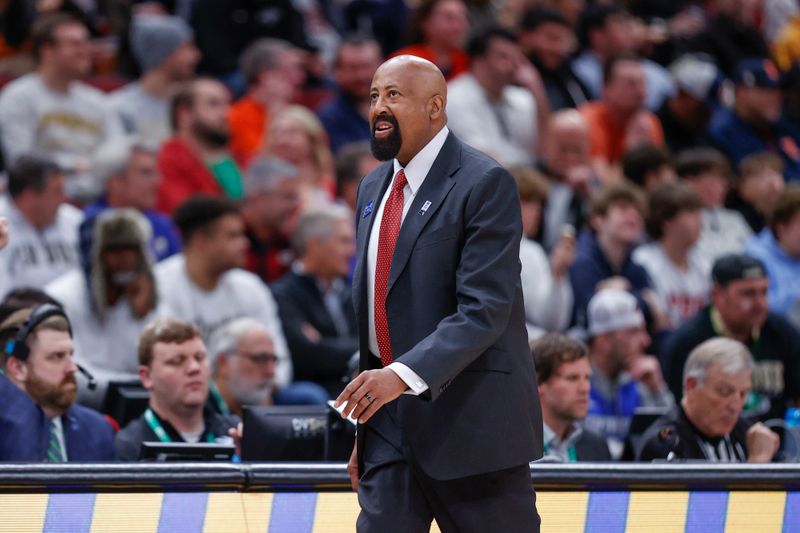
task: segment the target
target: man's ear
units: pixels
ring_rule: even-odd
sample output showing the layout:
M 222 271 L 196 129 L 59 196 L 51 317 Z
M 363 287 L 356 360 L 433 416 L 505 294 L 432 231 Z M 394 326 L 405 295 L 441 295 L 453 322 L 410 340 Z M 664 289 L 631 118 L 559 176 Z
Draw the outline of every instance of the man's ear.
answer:
M 684 379 L 683 386 L 684 396 L 688 392 L 698 388 L 698 381 L 696 377 L 692 376 L 688 376 Z
M 429 100 L 428 107 L 429 111 L 429 115 L 432 120 L 436 120 L 440 118 L 444 115 L 445 111 L 445 101 L 441 94 L 436 94 Z
M 18 357 L 8 357 L 6 360 L 6 365 L 5 370 L 7 374 L 13 381 L 21 383 L 26 382 L 28 370 L 26 363 L 25 365 Z
M 143 387 L 148 390 L 148 391 L 152 389 L 152 380 L 150 376 L 151 368 L 144 365 L 140 365 L 138 373 Z

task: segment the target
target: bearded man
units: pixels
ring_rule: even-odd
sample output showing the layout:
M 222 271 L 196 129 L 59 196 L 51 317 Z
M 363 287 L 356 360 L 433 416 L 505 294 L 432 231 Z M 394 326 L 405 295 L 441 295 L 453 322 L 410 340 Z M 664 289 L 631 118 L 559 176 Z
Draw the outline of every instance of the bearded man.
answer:
M 99 413 L 74 403 L 77 395 L 77 385 L 75 373 L 80 370 L 73 357 L 73 344 L 70 324 L 62 308 L 52 304 L 44 304 L 34 309 L 24 309 L 16 312 L 0 325 L 0 329 L 9 340 L 5 346 L 6 358 L 4 373 L 0 378 L 0 461 L 27 461 L 65 462 L 110 461 L 114 458 L 113 429 Z
M 175 94 L 171 102 L 170 117 L 173 136 L 165 141 L 158 154 L 158 165 L 162 178 L 158 191 L 157 210 L 169 214 L 184 200 L 192 194 L 204 194 L 228 197 L 235 200 L 243 198 L 243 189 L 241 173 L 230 153 L 230 133 L 228 118 L 231 96 L 223 83 L 207 78 L 199 78 L 190 82 Z

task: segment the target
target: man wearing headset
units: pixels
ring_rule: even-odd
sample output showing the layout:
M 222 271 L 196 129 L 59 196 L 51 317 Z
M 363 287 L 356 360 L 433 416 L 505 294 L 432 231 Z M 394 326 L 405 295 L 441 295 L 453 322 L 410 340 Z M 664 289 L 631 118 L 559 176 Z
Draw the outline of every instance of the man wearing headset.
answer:
M 114 461 L 113 428 L 99 413 L 74 403 L 77 393 L 76 372 L 80 371 L 73 358 L 73 344 L 69 321 L 61 308 L 51 304 L 44 304 L 35 308 L 17 311 L 0 325 L 0 331 L 10 338 L 5 344 L 5 373 L 0 377 L 0 461 L 28 461 L 65 462 Z

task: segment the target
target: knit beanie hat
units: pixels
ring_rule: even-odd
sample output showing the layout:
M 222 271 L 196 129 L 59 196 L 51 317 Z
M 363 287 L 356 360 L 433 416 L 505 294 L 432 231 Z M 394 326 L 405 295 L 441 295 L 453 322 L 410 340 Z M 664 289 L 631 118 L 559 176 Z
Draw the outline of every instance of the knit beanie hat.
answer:
M 133 21 L 130 32 L 130 43 L 132 52 L 142 71 L 146 72 L 157 67 L 182 44 L 194 38 L 191 29 L 182 18 L 174 16 L 144 14 L 136 16 Z

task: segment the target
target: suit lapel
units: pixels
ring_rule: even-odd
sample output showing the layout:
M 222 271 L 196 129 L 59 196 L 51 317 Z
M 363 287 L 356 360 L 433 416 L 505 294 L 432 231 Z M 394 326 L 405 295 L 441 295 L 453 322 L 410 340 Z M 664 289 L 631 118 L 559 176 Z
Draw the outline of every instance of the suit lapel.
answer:
M 353 303 L 358 317 L 362 317 L 362 306 L 366 306 L 367 292 L 364 280 L 366 280 L 369 237 L 372 231 L 376 214 L 382 198 L 392 179 L 393 162 L 389 161 L 377 169 L 371 174 L 366 177 L 362 186 L 361 196 L 363 200 L 359 205 L 359 212 L 355 214 L 359 219 L 359 231 L 357 237 L 357 250 L 359 255 L 357 259 L 357 267 L 354 272 L 353 281 L 354 296 Z
M 414 246 L 420 234 L 442 204 L 455 182 L 451 177 L 460 167 L 461 146 L 451 132 L 447 138 L 435 161 L 417 193 L 409 210 L 403 221 L 392 259 L 387 289 L 387 297 L 396 281 L 404 269 L 409 259 Z

